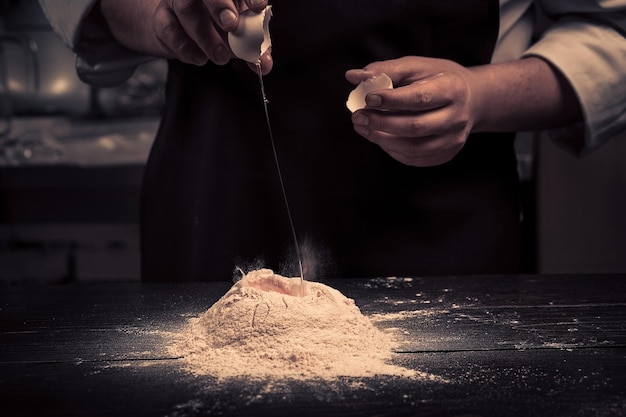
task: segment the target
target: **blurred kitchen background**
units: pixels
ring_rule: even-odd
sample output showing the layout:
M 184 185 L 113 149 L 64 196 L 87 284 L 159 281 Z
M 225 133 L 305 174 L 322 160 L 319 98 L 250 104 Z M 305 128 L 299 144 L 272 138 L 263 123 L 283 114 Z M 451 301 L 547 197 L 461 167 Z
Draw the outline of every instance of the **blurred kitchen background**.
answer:
M 129 81 L 120 87 L 99 89 L 83 84 L 75 74 L 73 55 L 52 31 L 36 0 L 0 1 L 0 158 L 0 283 L 127 281 L 139 280 L 138 200 L 143 166 L 156 131 L 162 106 L 166 66 L 164 61 L 156 60 L 141 67 Z M 549 139 L 532 134 L 521 134 L 518 139 L 518 154 L 524 204 L 524 270 L 529 273 L 626 272 L 626 132 L 589 156 L 577 158 L 558 148 Z

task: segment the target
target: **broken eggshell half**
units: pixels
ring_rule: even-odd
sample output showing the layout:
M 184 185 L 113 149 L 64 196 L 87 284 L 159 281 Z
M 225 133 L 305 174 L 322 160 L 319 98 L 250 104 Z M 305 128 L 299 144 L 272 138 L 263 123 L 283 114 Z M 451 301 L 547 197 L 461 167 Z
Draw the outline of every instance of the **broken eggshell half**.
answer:
M 380 73 L 372 76 L 360 82 L 358 86 L 350 93 L 346 102 L 347 108 L 353 113 L 358 110 L 366 107 L 365 98 L 369 92 L 384 89 L 393 89 L 393 83 L 390 77 L 384 73 Z
M 250 9 L 240 14 L 238 26 L 236 30 L 228 33 L 228 43 L 233 53 L 239 58 L 245 61 L 255 64 L 259 62 L 260 58 L 271 46 L 271 41 L 269 31 L 269 22 L 272 16 L 271 6 L 268 6 L 258 14 Z

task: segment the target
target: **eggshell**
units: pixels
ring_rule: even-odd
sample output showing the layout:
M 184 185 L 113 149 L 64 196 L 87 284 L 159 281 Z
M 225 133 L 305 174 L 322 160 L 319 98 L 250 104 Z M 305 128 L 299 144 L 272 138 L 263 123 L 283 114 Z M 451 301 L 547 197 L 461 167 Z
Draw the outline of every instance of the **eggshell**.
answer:
M 353 113 L 358 110 L 366 107 L 365 97 L 370 92 L 383 89 L 393 89 L 393 83 L 390 77 L 384 73 L 380 73 L 369 78 L 359 83 L 359 85 L 350 93 L 346 102 L 347 108 Z
M 271 47 L 271 41 L 269 31 L 269 22 L 272 16 L 271 6 L 267 6 L 264 10 L 259 13 L 248 10 L 240 14 L 239 23 L 236 30 L 228 33 L 228 43 L 235 56 L 250 63 L 257 63 L 262 55 Z

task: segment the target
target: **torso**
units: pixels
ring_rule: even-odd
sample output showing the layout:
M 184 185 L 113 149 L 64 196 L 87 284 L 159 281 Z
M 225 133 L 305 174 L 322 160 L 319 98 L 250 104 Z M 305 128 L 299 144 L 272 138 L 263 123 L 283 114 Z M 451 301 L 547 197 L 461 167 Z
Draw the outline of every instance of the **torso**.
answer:
M 449 58 L 468 66 L 489 62 L 498 31 L 498 2 L 494 0 L 453 1 L 319 1 L 307 6 L 307 16 L 298 1 L 272 1 L 274 17 L 270 24 L 273 42 L 274 70 L 264 78 L 272 127 L 294 221 L 301 243 L 310 242 L 326 275 L 338 277 L 494 272 L 511 272 L 517 268 L 517 219 L 516 168 L 511 135 L 472 136 L 455 161 L 436 168 L 405 167 L 353 132 L 345 100 L 352 86 L 344 80 L 344 71 L 375 61 L 409 55 L 422 55 Z M 145 280 L 230 280 L 234 267 L 268 267 L 287 275 L 296 273 L 289 252 L 293 245 L 265 121 L 257 76 L 240 60 L 225 66 L 192 67 L 178 62 L 170 62 L 167 109 L 146 170 L 142 208 L 143 275 Z

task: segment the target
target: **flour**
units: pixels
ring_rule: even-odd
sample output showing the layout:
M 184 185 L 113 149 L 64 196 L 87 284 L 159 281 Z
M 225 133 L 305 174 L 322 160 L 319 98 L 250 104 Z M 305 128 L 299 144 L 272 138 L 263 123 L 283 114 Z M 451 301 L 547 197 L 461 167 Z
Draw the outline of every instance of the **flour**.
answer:
M 187 327 L 178 336 L 178 341 L 170 350 L 171 354 L 182 358 L 188 370 L 197 375 L 209 375 L 219 378 L 243 376 L 264 378 L 269 377 L 299 379 L 331 379 L 343 376 L 368 377 L 379 375 L 391 375 L 405 377 L 426 377 L 422 373 L 390 364 L 392 349 L 396 344 L 390 334 L 380 331 L 364 316 L 354 302 L 335 289 L 320 283 L 282 277 L 267 269 L 260 269 L 247 274 L 207 311 L 199 317 L 190 319 Z

